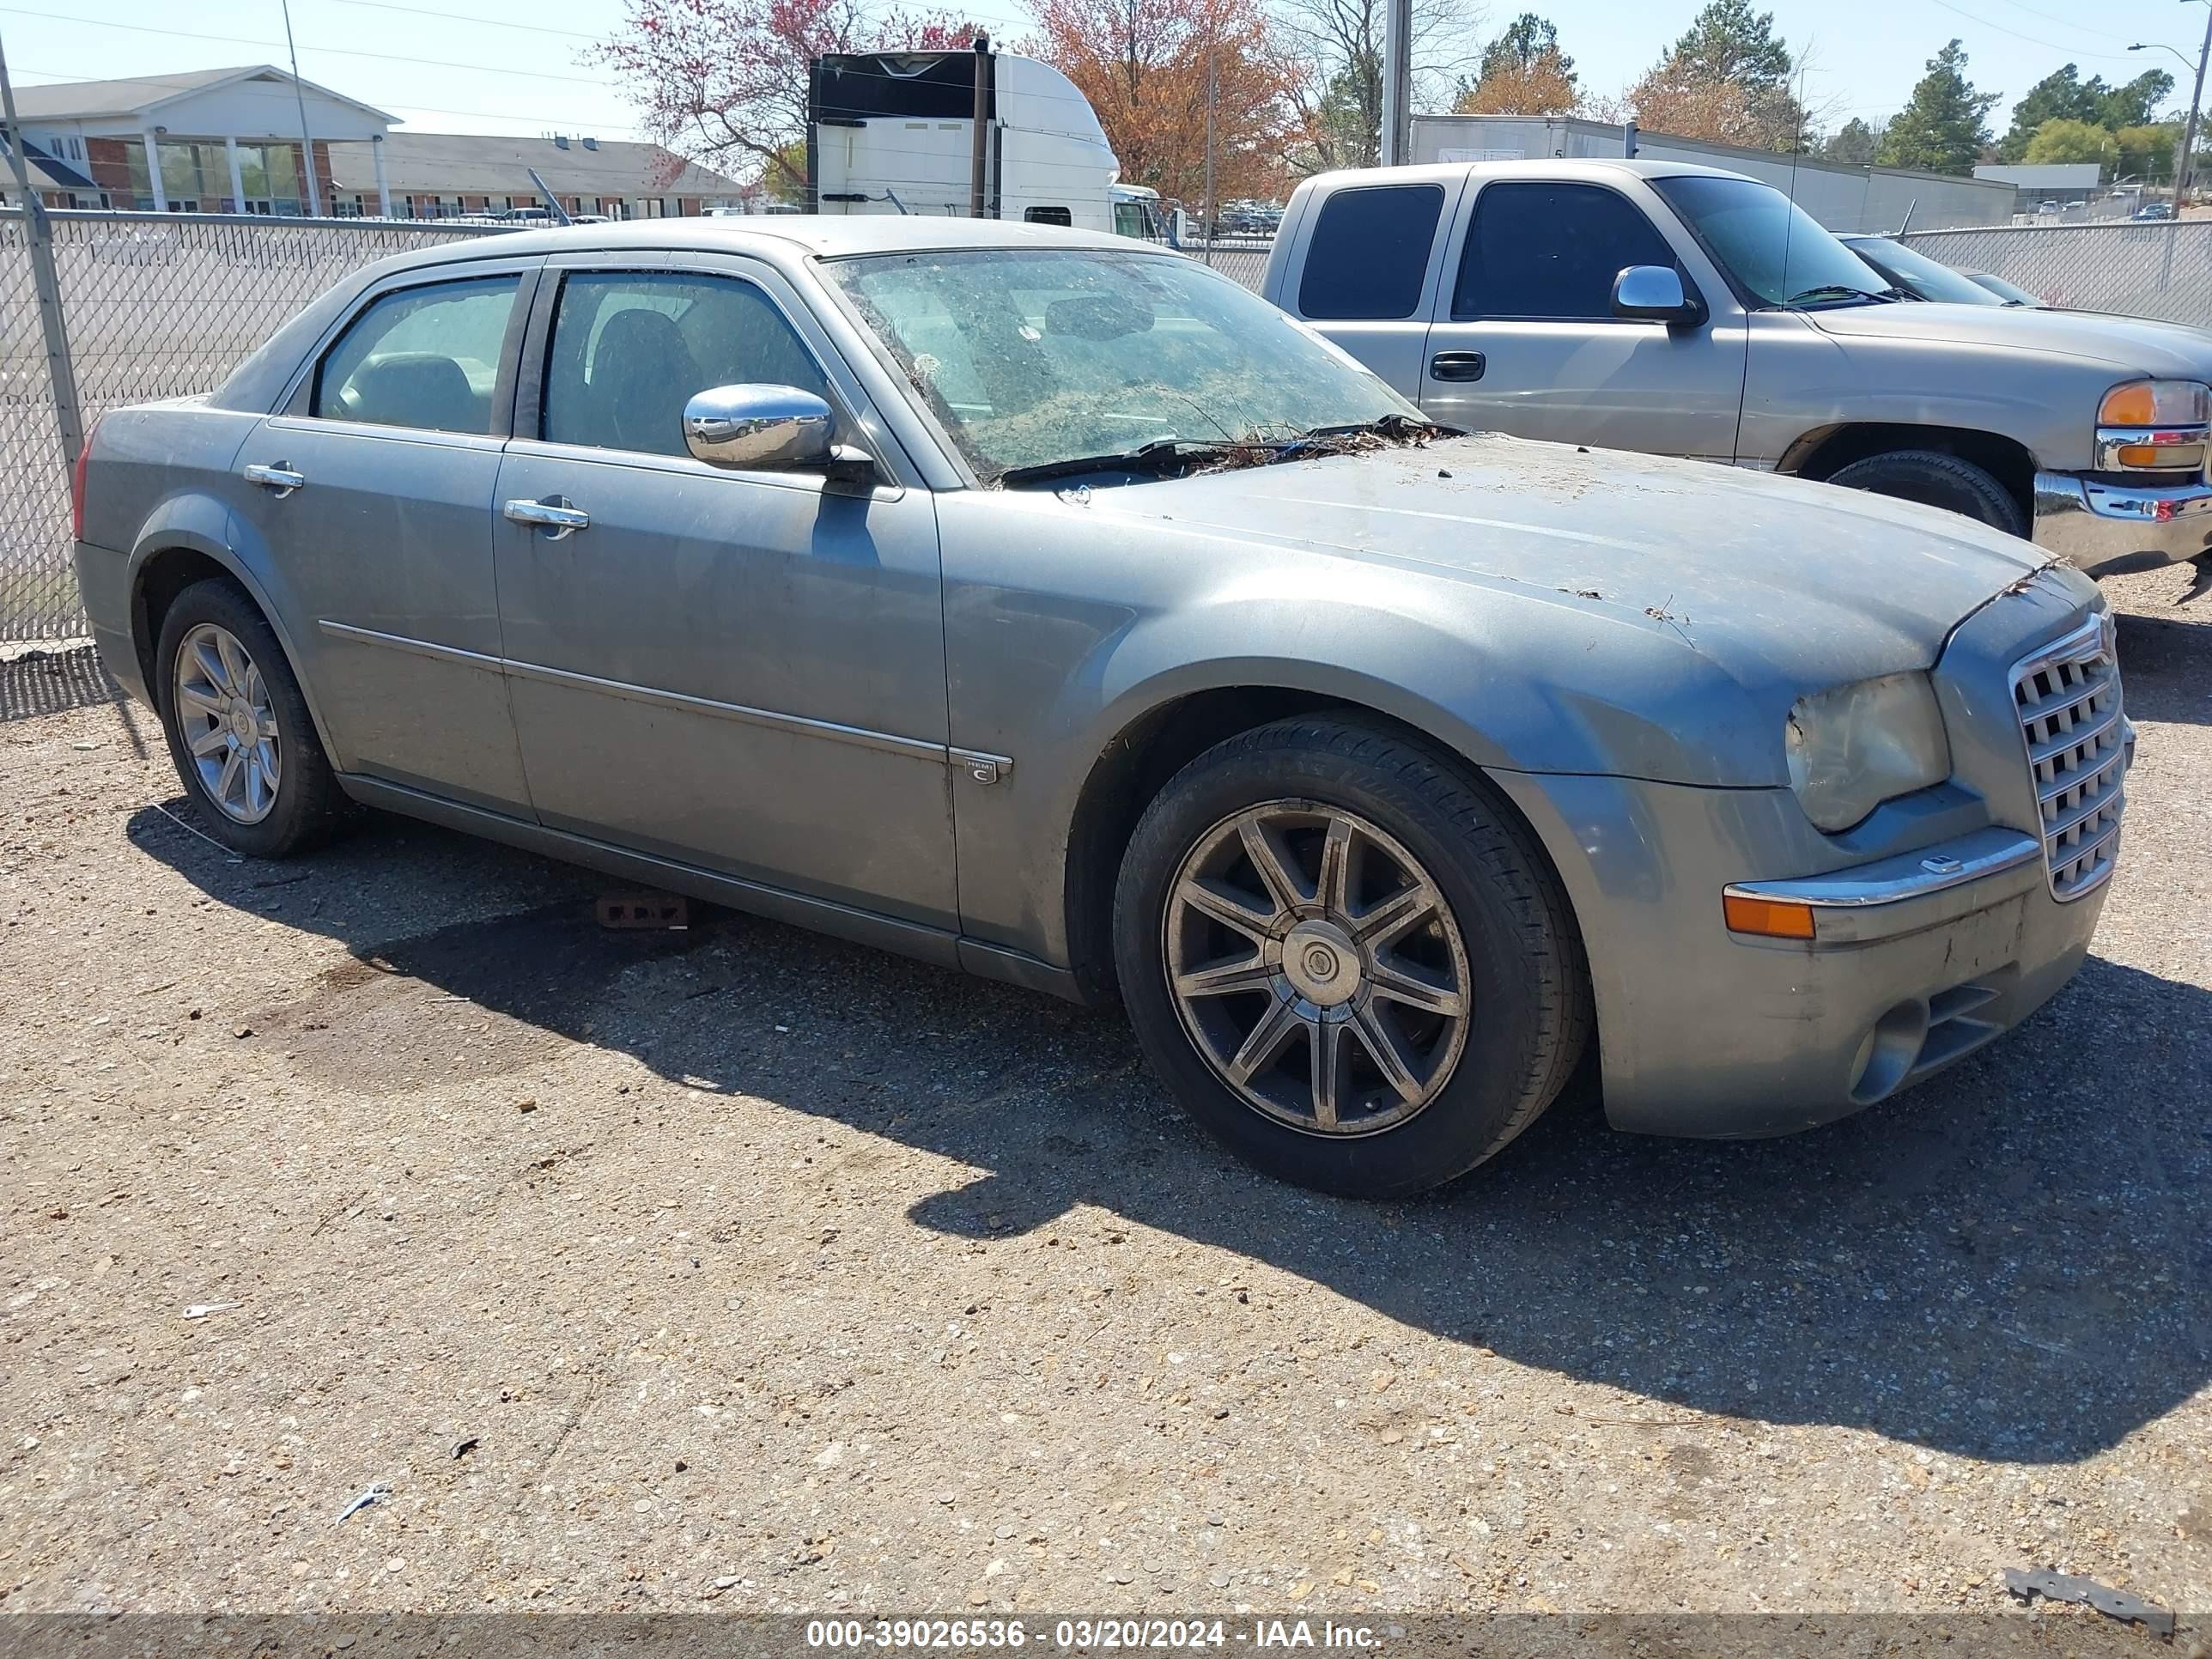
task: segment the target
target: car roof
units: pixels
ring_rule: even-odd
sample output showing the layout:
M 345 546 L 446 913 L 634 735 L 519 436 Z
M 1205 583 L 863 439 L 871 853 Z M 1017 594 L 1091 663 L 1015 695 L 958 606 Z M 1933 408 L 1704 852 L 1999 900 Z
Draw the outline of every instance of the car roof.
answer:
M 1356 182 L 1452 182 L 1465 177 L 1495 178 L 1534 177 L 1548 180 L 1607 180 L 1626 176 L 1640 178 L 1706 177 L 1747 179 L 1747 174 L 1691 163 L 1620 157 L 1534 159 L 1443 163 L 1340 170 L 1316 175 L 1301 185 L 1300 190 L 1343 187 Z
M 897 215 L 763 215 L 759 216 L 645 219 L 495 234 L 491 238 L 426 250 L 416 258 L 427 264 L 447 258 L 530 256 L 593 251 L 676 251 L 738 252 L 827 258 L 873 253 L 1000 247 L 1115 248 L 1137 251 L 1147 246 L 1130 238 L 1103 233 L 990 220 Z

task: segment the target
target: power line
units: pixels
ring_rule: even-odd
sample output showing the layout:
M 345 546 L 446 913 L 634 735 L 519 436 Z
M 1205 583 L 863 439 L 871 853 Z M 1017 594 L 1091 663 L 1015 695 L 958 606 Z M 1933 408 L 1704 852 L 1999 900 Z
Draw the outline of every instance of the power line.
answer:
M 18 76 L 34 76 L 51 82 L 66 83 L 100 80 L 127 84 L 173 88 L 180 90 L 203 89 L 208 84 L 204 77 L 180 78 L 149 75 L 102 76 L 81 71 L 46 71 L 25 66 L 15 70 Z M 556 131 L 574 121 L 574 112 L 561 115 L 447 108 L 408 104 L 398 107 L 425 113 L 531 124 Z M 234 86 L 225 88 L 226 94 L 289 101 L 289 88 Z M 496 137 L 518 135 L 480 135 Z
M 2034 37 L 1993 22 L 1951 3 L 1949 0 L 1933 0 L 1934 3 L 1968 21 L 2026 42 L 2073 58 L 2084 58 L 2116 62 L 2138 62 L 2127 54 L 2081 51 Z

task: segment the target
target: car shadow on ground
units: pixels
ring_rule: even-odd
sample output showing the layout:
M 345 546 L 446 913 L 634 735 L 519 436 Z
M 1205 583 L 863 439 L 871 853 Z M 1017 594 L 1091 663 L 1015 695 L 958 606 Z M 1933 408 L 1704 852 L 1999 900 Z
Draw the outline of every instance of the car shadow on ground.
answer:
M 2175 606 L 2170 615 L 2148 615 L 2137 611 L 2118 612 L 2118 645 L 2127 711 L 2132 718 L 2212 726 L 2212 683 L 2208 683 L 2204 668 L 2212 662 L 2212 593 L 2185 607 Z
M 251 1019 L 301 1073 L 363 1098 L 516 1068 L 571 1038 L 625 1053 L 696 1091 L 680 1098 L 706 1114 L 738 1093 L 947 1157 L 980 1173 L 911 1206 L 914 1224 L 971 1237 L 1021 1234 L 1085 1205 L 1293 1273 L 1435 1337 L 1644 1397 L 1623 1413 L 1666 1421 L 1673 1407 L 1769 1423 L 1853 1425 L 1951 1453 L 2033 1463 L 2086 1458 L 2187 1400 L 2212 1377 L 2212 1239 L 2202 1219 L 2212 1182 L 2212 995 L 2097 957 L 2056 1001 L 2003 1041 L 1893 1103 L 1808 1136 L 1758 1143 L 1676 1143 L 1611 1133 L 1585 1083 L 1492 1164 L 1430 1199 L 1384 1206 L 1329 1200 L 1275 1184 L 1229 1159 L 1183 1119 L 1143 1068 L 1121 1019 L 696 904 L 688 933 L 611 933 L 592 919 L 594 877 L 521 854 L 387 818 L 304 864 L 279 866 L 231 860 L 149 806 L 131 820 L 133 838 L 219 902 L 341 940 L 351 959 Z M 423 1012 L 425 985 L 494 1016 L 465 1048 Z M 470 917 L 419 932 L 410 919 Z

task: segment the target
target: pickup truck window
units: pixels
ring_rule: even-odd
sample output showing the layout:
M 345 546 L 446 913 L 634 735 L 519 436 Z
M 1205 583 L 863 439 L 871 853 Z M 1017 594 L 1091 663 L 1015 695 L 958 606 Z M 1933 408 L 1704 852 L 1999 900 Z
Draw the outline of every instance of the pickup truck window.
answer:
M 1674 252 L 1640 210 L 1613 190 L 1582 183 L 1491 182 L 1481 188 L 1459 267 L 1451 313 L 1455 321 L 1474 319 L 1613 321 L 1610 295 L 1622 269 L 1634 265 L 1676 266 Z
M 492 431 L 494 393 L 519 277 L 506 276 L 422 285 L 386 293 L 356 317 L 326 355 L 319 372 L 311 412 L 319 417 L 455 433 L 489 434 Z
M 563 281 L 549 348 L 540 433 L 549 441 L 675 456 L 687 454 L 681 423 L 682 407 L 697 392 L 728 384 L 788 385 L 829 399 L 827 380 L 807 348 L 769 299 L 755 284 L 731 277 L 651 272 L 570 273 Z
M 1325 199 L 1308 243 L 1298 299 L 1301 315 L 1316 319 L 1394 319 L 1411 317 L 1419 306 L 1426 269 L 1443 202 L 1443 188 L 1433 184 L 1355 188 L 1335 191 Z
M 1354 361 L 1255 295 L 1192 260 L 1171 253 L 1023 247 L 858 257 L 825 262 L 823 270 L 883 344 L 981 480 L 988 483 L 1011 471 L 1134 451 L 1147 443 L 1292 440 L 1318 428 L 1370 424 L 1392 416 L 1424 427 L 1419 412 Z
M 1741 177 L 1682 175 L 1654 179 L 1651 184 L 1686 222 L 1733 282 L 1747 304 L 1759 307 L 1814 308 L 1881 302 L 1893 299 L 1890 283 L 1779 191 Z

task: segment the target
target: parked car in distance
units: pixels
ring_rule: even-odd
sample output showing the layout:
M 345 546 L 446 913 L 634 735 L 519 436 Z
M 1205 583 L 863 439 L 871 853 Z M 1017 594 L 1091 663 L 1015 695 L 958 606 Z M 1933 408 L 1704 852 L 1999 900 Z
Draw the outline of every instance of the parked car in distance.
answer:
M 2063 212 L 2063 205 L 2055 200 L 2048 199 L 2039 202 L 2035 211 L 2038 218 L 2055 218 L 2060 216 Z
M 2163 202 L 2151 202 L 2139 208 L 2131 216 L 2137 221 L 2167 221 L 2173 217 L 2172 209 L 2170 204 Z
M 1846 235 L 1838 239 L 1897 290 L 1912 298 L 1930 302 L 1984 306 L 2009 303 L 1963 272 L 1935 261 L 1887 237 Z
M 2155 567 L 2199 556 L 2212 537 L 2212 492 L 2204 471 L 2212 428 L 2212 335 L 2170 324 L 2054 310 L 1904 301 L 1884 276 L 1776 189 L 1738 174 L 1663 161 L 1558 159 L 1327 173 L 1298 185 L 1274 242 L 1261 292 L 1364 362 L 1432 418 L 1455 426 L 1712 460 L 1844 484 L 1953 510 L 2052 550 L 2094 575 Z
M 2014 307 L 2042 308 L 2046 302 L 2028 290 L 1996 274 L 1967 269 L 1960 273 L 1996 295 L 2007 305 Z
M 213 394 L 108 412 L 76 469 L 76 563 L 103 660 L 160 717 L 185 788 L 216 840 L 252 857 L 305 852 L 362 802 L 1065 997 L 1121 1002 L 1173 1096 L 1245 1158 L 1289 1181 L 1367 1196 L 1417 1192 L 1492 1157 L 1552 1102 L 1593 1040 L 1612 1121 L 1649 1133 L 1742 1137 L 1802 1129 L 1881 1100 L 1994 1039 L 2057 992 L 2083 960 L 2118 855 L 2129 741 L 2108 607 L 2085 577 L 1963 517 L 1750 472 L 1443 431 L 1345 353 L 1198 261 L 1107 234 L 935 217 L 656 221 L 469 240 L 389 259 L 341 283 L 283 327 Z

